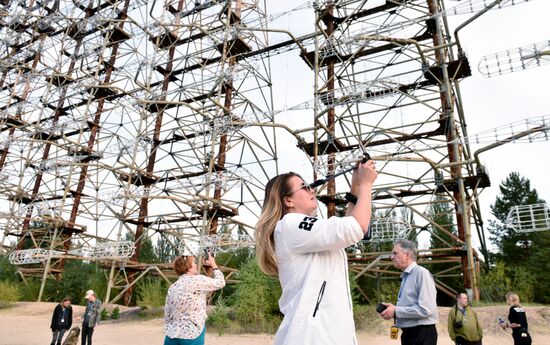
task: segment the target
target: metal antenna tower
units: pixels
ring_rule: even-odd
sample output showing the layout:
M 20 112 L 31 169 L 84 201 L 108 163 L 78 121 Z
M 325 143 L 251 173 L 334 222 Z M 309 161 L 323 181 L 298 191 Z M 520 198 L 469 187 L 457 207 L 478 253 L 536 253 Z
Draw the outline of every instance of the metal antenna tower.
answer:
M 415 237 L 416 231 L 426 230 L 436 237 L 438 232 L 447 235 L 443 248 L 431 248 L 422 252 L 420 261 L 428 265 L 440 262 L 457 263 L 458 271 L 433 272 L 438 289 L 452 297 L 454 293 L 440 277 L 454 275 L 463 276 L 464 286 L 478 300 L 477 273 L 480 261 L 472 246 L 472 229 L 477 231 L 485 257 L 487 252 L 477 194 L 490 184 L 489 177 L 477 158 L 480 152 L 532 134 L 543 141 L 547 134 L 547 125 L 520 132 L 516 129 L 505 138 L 492 137 L 494 144 L 473 153 L 470 147 L 460 91 L 460 81 L 471 75 L 470 64 L 459 41 L 459 31 L 487 11 L 517 4 L 511 1 L 471 1 L 456 3 L 438 0 L 424 0 L 367 2 L 350 0 L 346 1 L 321 1 L 316 3 L 316 42 L 302 57 L 313 70 L 315 77 L 315 109 L 314 128 L 301 147 L 316 163 L 320 175 L 332 175 L 341 163 L 366 150 L 377 162 L 381 173 L 375 189 L 374 207 L 388 216 L 376 219 L 371 225 L 372 242 L 383 242 L 399 237 L 405 223 L 415 228 L 411 236 Z M 362 275 L 370 271 L 374 274 L 399 274 L 391 269 L 385 253 L 350 253 L 351 269 Z M 338 205 L 344 205 L 343 192 L 347 191 L 349 181 L 340 178 L 330 181 L 320 194 L 329 216 L 336 214 Z M 433 221 L 429 214 L 433 206 L 443 201 L 453 206 L 453 224 L 441 225 Z M 452 32 L 449 27 L 447 16 L 474 12 L 472 17 Z M 402 219 L 395 219 L 392 215 L 403 213 L 403 209 L 421 225 L 413 225 Z M 545 53 L 541 43 L 536 57 L 531 54 L 528 58 L 540 60 Z M 387 229 L 390 225 L 396 232 L 390 233 Z
M 262 2 L 254 0 L 222 1 L 76 1 L 3 1 L 0 28 L 2 63 L 0 67 L 0 131 L 1 135 L 0 170 L 2 174 L 2 245 L 11 240 L 16 250 L 48 251 L 47 260 L 18 262 L 21 275 L 40 275 L 43 281 L 40 297 L 47 279 L 61 274 L 66 256 L 81 247 L 96 247 L 107 240 L 122 241 L 129 238 L 136 243 L 131 259 L 105 262 L 111 269 L 109 288 L 105 301 L 111 303 L 111 288 L 120 287 L 127 303 L 136 280 L 152 266 L 139 261 L 143 239 L 172 235 L 174 239 L 216 234 L 221 228 L 249 233 L 253 223 L 245 221 L 256 216 L 265 183 L 277 167 L 272 115 L 271 73 L 269 63 L 244 58 L 267 47 L 265 11 Z
M 539 126 L 508 134 L 507 128 L 483 137 L 468 136 L 460 91 L 460 81 L 473 73 L 458 36 L 460 30 L 487 11 L 523 3 L 529 0 L 470 0 L 461 2 L 438 0 L 366 0 L 312 1 L 269 17 L 265 1 L 251 0 L 153 0 L 0 1 L 0 222 L 3 250 L 10 252 L 22 276 L 41 276 L 43 292 L 47 279 L 60 277 L 67 259 L 97 260 L 110 270 L 106 302 L 129 301 L 134 284 L 152 270 L 164 277 L 170 263 L 142 263 L 142 241 L 164 239 L 181 253 L 196 253 L 198 247 L 224 251 L 249 246 L 268 180 L 278 173 L 280 158 L 311 163 L 313 177 L 330 175 L 368 151 L 381 171 L 374 193 L 374 206 L 381 214 L 373 224 L 373 241 L 383 242 L 422 231 L 446 233 L 445 247 L 422 251 L 421 262 L 428 264 L 439 262 L 455 263 L 456 271 L 434 272 L 439 290 L 452 296 L 443 276 L 462 275 L 465 287 L 477 297 L 476 269 L 480 261 L 472 247 L 472 229 L 476 229 L 484 253 L 486 248 L 478 199 L 478 191 L 490 185 L 488 175 L 469 145 L 478 142 L 496 142 L 492 147 L 516 140 L 547 140 L 547 117 L 536 121 Z M 276 111 L 277 101 L 271 66 L 280 54 L 291 52 L 298 67 L 311 73 L 314 90 L 310 100 Z M 512 67 L 501 69 L 501 54 L 485 58 L 478 68 L 491 76 L 546 63 L 548 43 L 506 53 Z M 351 269 L 361 274 L 397 275 L 385 252 L 350 253 Z M 317 191 L 329 217 L 337 213 L 349 188 L 349 176 L 342 175 Z M 298 10 L 315 14 L 314 28 L 304 34 L 278 28 L 275 23 Z M 431 208 L 440 202 L 453 205 L 453 233 L 430 217 Z M 446 17 L 471 13 L 472 17 L 452 32 Z M 307 122 L 294 122 L 276 115 L 294 111 L 309 112 Z M 298 148 L 279 153 L 290 138 Z
M 471 75 L 469 63 L 465 56 L 454 51 L 442 1 L 433 0 L 389 1 L 369 5 L 368 1 L 317 1 L 316 12 L 316 45 L 301 56 L 314 70 L 316 100 L 314 127 L 309 141 L 301 146 L 317 163 L 321 159 L 327 175 L 335 172 L 335 167 L 349 152 L 367 150 L 374 160 L 379 160 L 381 175 L 376 186 L 375 207 L 389 214 L 404 207 L 429 226 L 425 229 L 437 228 L 450 236 L 451 242 L 443 252 L 427 252 L 423 258 L 447 256 L 460 263 L 465 287 L 476 295 L 476 260 L 471 241 L 471 224 L 480 229 L 479 212 L 475 203 L 477 190 L 489 186 L 488 176 L 468 162 L 471 148 L 456 141 L 464 133 L 465 125 L 459 90 L 459 81 Z M 436 195 L 454 205 L 456 234 L 448 231 L 427 216 Z M 336 207 L 344 203 L 338 180 L 332 180 L 320 194 L 329 216 L 336 214 Z M 340 97 L 338 89 L 351 90 L 362 87 L 366 83 L 375 84 L 345 103 L 334 102 Z M 364 265 L 369 266 L 369 260 L 376 258 L 372 253 L 364 253 L 364 258 L 359 260 L 355 254 L 349 259 L 357 261 L 353 269 L 363 272 Z M 430 147 L 429 151 L 417 152 L 413 147 L 418 144 Z M 434 272 L 439 288 L 443 286 L 437 278 L 438 272 Z

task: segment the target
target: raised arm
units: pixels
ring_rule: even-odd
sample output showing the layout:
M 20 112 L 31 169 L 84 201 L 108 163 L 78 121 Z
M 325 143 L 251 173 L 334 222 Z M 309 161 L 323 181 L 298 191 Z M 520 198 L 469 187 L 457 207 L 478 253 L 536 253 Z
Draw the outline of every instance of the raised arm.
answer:
M 351 193 L 357 197 L 357 203 L 354 205 L 349 202 L 346 212 L 346 216 L 351 216 L 355 218 L 359 224 L 364 234 L 367 233 L 371 219 L 372 201 L 372 186 L 378 175 L 376 170 L 374 161 L 370 160 L 366 162 L 358 165 L 353 174 L 352 180 Z
M 213 269 L 213 276 L 212 278 L 205 276 L 201 276 L 197 281 L 197 290 L 205 292 L 209 292 L 221 289 L 225 286 L 225 280 L 223 274 L 219 269 L 217 265 L 213 256 L 212 257 L 209 252 L 208 257 L 205 260 L 205 264 Z

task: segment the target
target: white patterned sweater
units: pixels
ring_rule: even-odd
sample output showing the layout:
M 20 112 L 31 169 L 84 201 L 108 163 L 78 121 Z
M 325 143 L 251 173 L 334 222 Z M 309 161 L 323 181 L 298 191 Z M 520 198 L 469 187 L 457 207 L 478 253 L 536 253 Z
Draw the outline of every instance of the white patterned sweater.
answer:
M 165 325 L 165 333 L 169 338 L 190 339 L 195 339 L 201 334 L 207 317 L 206 310 L 206 300 L 208 293 L 225 287 L 225 280 L 223 274 L 220 270 L 214 270 L 213 278 L 202 275 L 191 275 L 183 274 L 170 287 L 167 294 L 164 313 Z

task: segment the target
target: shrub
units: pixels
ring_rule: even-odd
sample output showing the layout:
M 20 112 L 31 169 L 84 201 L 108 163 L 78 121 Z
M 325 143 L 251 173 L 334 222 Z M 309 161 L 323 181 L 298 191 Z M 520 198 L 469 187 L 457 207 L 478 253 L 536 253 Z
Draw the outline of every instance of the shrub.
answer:
M 281 293 L 281 289 L 278 281 L 263 274 L 260 270 L 256 262 L 255 258 L 251 258 L 247 263 L 242 266 L 240 271 L 237 276 L 239 282 L 232 297 L 232 305 L 234 309 L 237 320 L 245 331 L 258 332 L 262 331 L 269 332 L 277 328 L 280 321 L 280 315 L 278 309 L 278 299 Z
M 224 334 L 230 327 L 229 308 L 225 306 L 223 302 L 219 302 L 214 308 L 212 313 L 207 320 L 209 325 L 213 327 L 217 331 L 220 336 Z
M 482 274 L 480 282 L 481 290 L 481 295 L 482 299 L 488 302 L 504 302 L 506 293 L 511 290 L 512 283 L 511 279 L 506 272 L 505 265 L 503 262 L 497 262 L 494 268 L 485 274 Z
M 518 293 L 522 302 L 529 302 L 533 300 L 535 279 L 532 273 L 523 267 L 518 266 L 508 267 L 502 262 L 497 262 L 495 266 L 487 273 L 481 275 L 481 296 L 484 301 L 494 303 L 505 302 L 505 294 L 510 291 Z
M 164 314 L 164 312 L 163 308 L 157 307 L 153 309 L 143 309 L 139 311 L 138 316 L 144 320 L 148 320 L 158 318 L 162 318 Z
M 533 273 L 529 272 L 525 267 L 518 266 L 513 269 L 513 278 L 512 283 L 514 288 L 512 290 L 516 292 L 520 297 L 522 302 L 532 302 L 534 298 L 534 284 L 536 283 L 536 279 Z
M 26 279 L 26 284 L 24 284 L 20 285 L 19 289 L 20 289 L 21 296 L 20 300 L 25 301 L 35 301 L 38 299 L 41 283 L 39 279 L 34 277 L 33 277 Z
M 0 256 L 0 281 L 10 281 L 14 282 L 18 281 L 18 277 L 16 267 L 9 262 L 8 256 L 4 255 Z
M 116 320 L 120 318 L 120 311 L 119 307 L 115 307 L 112 311 L 111 314 L 111 318 Z
M 20 296 L 19 290 L 15 284 L 11 282 L 5 281 L 0 281 L 0 309 L 9 307 L 15 302 L 19 300 Z
M 108 318 L 108 310 L 106 309 L 101 309 L 100 316 L 100 320 L 107 320 Z
M 140 284 L 139 293 L 139 297 L 137 301 L 137 305 L 143 308 L 152 309 L 159 307 L 164 306 L 167 292 L 167 288 L 161 279 L 146 279 Z
M 266 320 L 266 315 L 270 313 L 270 309 L 268 285 L 267 277 L 260 271 L 254 260 L 249 260 L 246 264 L 242 266 L 240 271 L 237 276 L 240 282 L 237 285 L 233 297 L 234 299 L 233 304 L 238 321 L 244 324 L 253 324 L 257 325 Z
M 376 297 L 377 301 L 384 302 L 388 302 L 395 303 L 399 292 L 400 286 L 400 282 L 393 280 L 382 280 L 379 288 L 376 292 Z

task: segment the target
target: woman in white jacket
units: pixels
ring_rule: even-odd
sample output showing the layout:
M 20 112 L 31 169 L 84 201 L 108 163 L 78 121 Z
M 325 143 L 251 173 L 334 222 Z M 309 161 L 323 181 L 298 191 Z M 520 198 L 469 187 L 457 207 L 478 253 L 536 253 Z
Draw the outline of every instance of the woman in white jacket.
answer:
M 275 338 L 275 345 L 336 345 L 357 345 L 352 309 L 348 276 L 347 257 L 344 249 L 358 242 L 367 232 L 371 217 L 371 198 L 372 186 L 377 174 L 373 160 L 369 161 L 358 165 L 353 174 L 351 191 L 357 198 L 356 204 L 348 203 L 345 217 L 332 217 L 326 220 L 316 218 L 317 202 L 314 192 L 303 180 L 300 176 L 292 172 L 279 175 L 270 180 L 266 186 L 264 202 L 259 220 L 256 226 L 256 251 L 260 268 L 267 274 L 278 275 L 282 288 L 282 295 L 279 301 L 279 307 L 284 316 Z

